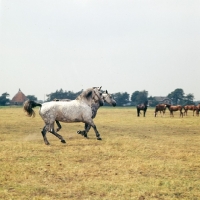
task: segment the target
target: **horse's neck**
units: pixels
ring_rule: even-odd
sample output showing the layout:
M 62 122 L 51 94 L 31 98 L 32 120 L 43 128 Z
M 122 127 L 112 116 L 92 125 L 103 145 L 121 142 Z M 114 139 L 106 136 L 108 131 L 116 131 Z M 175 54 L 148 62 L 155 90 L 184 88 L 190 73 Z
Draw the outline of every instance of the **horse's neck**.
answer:
M 99 102 L 95 102 L 93 99 L 91 106 L 92 107 L 93 107 L 98 110 L 100 106 L 100 103 Z
M 81 99 L 77 99 L 81 102 L 85 102 L 84 103 L 91 107 L 93 101 L 92 98 L 86 99 L 87 98 L 83 98 Z

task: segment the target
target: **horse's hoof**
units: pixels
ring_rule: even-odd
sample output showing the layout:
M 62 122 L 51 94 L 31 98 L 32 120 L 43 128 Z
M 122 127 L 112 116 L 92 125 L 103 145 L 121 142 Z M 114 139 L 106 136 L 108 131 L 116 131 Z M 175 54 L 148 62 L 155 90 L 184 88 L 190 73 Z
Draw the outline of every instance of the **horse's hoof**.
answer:
M 66 143 L 66 141 L 65 140 L 61 140 L 62 143 Z
M 77 134 L 81 134 L 81 133 L 80 129 L 78 132 L 77 130 Z
M 98 140 L 102 140 L 99 136 L 97 139 Z

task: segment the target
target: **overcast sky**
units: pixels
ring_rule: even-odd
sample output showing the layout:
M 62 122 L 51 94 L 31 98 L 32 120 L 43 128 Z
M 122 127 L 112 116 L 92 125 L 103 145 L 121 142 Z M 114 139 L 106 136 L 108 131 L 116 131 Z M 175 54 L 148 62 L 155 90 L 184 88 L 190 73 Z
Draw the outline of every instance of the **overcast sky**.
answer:
M 178 88 L 182 88 L 186 94 L 192 93 L 196 100 L 200 100 L 200 0 L 194 0 L 73 0 L 0 0 L 0 95 L 5 92 L 9 92 L 11 100 L 20 88 L 25 95 L 34 95 L 39 99 L 44 100 L 45 95 L 60 89 L 76 92 L 94 86 L 101 86 L 111 93 L 124 92 L 131 94 L 137 90 L 147 90 L 151 96 L 165 96 Z

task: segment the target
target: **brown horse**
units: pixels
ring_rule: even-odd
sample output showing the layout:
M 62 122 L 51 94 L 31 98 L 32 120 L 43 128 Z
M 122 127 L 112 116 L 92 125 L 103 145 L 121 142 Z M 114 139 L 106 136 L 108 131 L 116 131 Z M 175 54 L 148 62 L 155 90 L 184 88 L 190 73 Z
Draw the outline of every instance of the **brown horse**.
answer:
M 169 104 L 166 104 L 166 107 L 169 109 L 170 113 L 170 117 L 174 117 L 173 112 L 176 111 L 180 111 L 180 118 L 182 116 L 183 118 L 183 111 L 182 113 L 183 107 L 181 105 L 177 105 L 173 106 Z
M 184 115 L 188 116 L 187 115 L 188 110 L 189 110 L 193 111 L 193 115 L 194 117 L 194 112 L 197 111 L 198 107 L 197 109 L 197 106 L 193 105 L 187 105 L 183 106 L 184 111 Z
M 156 104 L 155 111 L 155 118 L 156 116 L 158 111 L 160 111 L 160 114 L 162 112 L 163 117 L 165 115 L 166 105 L 167 104 L 158 104 L 157 106 Z

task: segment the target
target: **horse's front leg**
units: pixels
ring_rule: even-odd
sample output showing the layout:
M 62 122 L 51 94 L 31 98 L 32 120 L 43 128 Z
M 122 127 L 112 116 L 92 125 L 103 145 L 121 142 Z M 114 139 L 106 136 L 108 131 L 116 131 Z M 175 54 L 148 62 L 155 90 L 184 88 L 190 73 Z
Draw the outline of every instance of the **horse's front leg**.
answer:
M 88 133 L 91 127 L 91 125 L 87 124 L 85 124 L 85 133 L 84 137 L 87 137 L 87 133 Z
M 81 131 L 82 130 L 77 131 L 77 133 L 82 135 L 83 136 L 87 138 L 87 134 L 89 131 L 91 127 L 92 126 L 86 123 L 85 124 L 85 130 Z
M 97 139 L 98 140 L 102 140 L 98 131 L 96 127 L 96 125 L 95 125 L 93 126 L 92 126 L 95 132 Z
M 91 122 L 88 122 L 88 125 L 92 126 L 95 132 L 97 139 L 98 140 L 102 140 L 98 131 L 96 127 L 96 126 L 93 121 L 89 121 Z
M 137 107 L 137 116 L 140 117 L 140 111 Z

